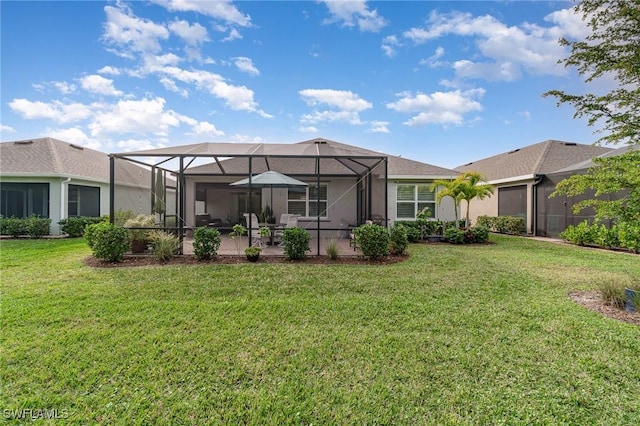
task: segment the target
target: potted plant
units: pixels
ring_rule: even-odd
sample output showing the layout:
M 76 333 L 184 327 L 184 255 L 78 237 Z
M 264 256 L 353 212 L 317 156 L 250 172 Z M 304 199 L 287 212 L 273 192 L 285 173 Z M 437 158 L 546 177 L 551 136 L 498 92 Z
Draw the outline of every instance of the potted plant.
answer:
M 260 247 L 254 246 L 250 246 L 252 247 L 247 247 L 245 250 L 245 254 L 247 258 L 250 262 L 254 262 L 258 261 L 260 255 L 261 249 Z
M 142 228 L 153 228 L 155 224 L 155 217 L 152 215 L 148 215 L 140 214 L 133 218 L 127 220 L 124 225 L 125 228 L 129 228 L 129 234 L 131 245 L 131 253 L 143 253 L 149 244 L 149 229 L 139 229 Z
M 235 243 L 237 251 L 237 254 L 240 255 L 240 251 L 242 236 L 246 234 L 247 230 L 244 226 L 240 224 L 237 224 L 232 227 L 232 232 L 230 232 L 229 236 Z
M 276 223 L 276 219 L 274 215 L 273 214 L 273 209 L 267 204 L 264 208 L 261 215 L 262 222 L 271 224 L 275 224 Z

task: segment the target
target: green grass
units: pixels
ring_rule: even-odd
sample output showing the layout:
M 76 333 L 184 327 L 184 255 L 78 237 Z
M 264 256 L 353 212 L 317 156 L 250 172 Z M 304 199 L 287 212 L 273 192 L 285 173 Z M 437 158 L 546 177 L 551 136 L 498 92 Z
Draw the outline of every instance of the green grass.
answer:
M 4 411 L 24 408 L 67 410 L 65 423 L 86 424 L 481 424 L 640 424 L 640 328 L 589 312 L 566 297 L 569 290 L 596 289 L 602 279 L 630 282 L 640 276 L 640 257 L 558 245 L 521 238 L 492 236 L 496 244 L 473 246 L 411 245 L 409 261 L 388 266 L 346 266 L 253 264 L 91 269 L 81 262 L 90 253 L 82 240 L 2 241 L 0 265 L 2 287 L 1 324 L 0 406 Z

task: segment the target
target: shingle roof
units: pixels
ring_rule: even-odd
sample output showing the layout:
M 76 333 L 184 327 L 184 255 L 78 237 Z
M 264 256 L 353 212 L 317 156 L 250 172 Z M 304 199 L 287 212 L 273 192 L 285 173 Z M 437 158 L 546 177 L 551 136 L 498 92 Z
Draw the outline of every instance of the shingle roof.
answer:
M 611 150 L 595 157 L 589 159 L 555 171 L 552 173 L 563 173 L 571 171 L 586 170 L 594 165 L 593 158 L 603 158 L 615 156 L 624 154 L 629 151 L 636 150 L 640 151 L 640 145 L 628 145 L 623 147 L 616 149 Z
M 0 175 L 47 176 L 75 177 L 100 182 L 109 182 L 109 158 L 108 154 L 55 139 L 47 137 L 35 139 L 0 143 Z M 120 161 L 116 163 L 116 181 L 120 183 L 150 186 L 150 171 L 132 163 Z
M 404 158 L 324 139 L 313 139 L 293 144 L 247 144 L 251 146 L 240 146 L 236 143 L 235 155 L 271 155 L 276 157 L 270 157 L 266 160 L 262 159 L 255 159 L 252 163 L 252 173 L 261 173 L 268 170 L 275 170 L 283 173 L 296 175 L 315 174 L 315 157 L 319 155 L 321 175 L 337 175 L 354 174 L 349 167 L 354 165 L 347 162 L 335 161 L 332 156 L 340 157 L 357 156 L 377 158 L 388 157 L 388 175 L 395 176 L 455 177 L 458 173 L 456 171 Z M 206 144 L 191 145 L 187 147 L 174 147 L 173 154 L 198 152 L 221 156 L 231 155 L 229 144 L 221 144 L 212 143 Z M 220 161 L 225 174 L 247 174 L 248 160 L 244 158 L 231 158 Z M 189 168 L 189 173 L 198 174 L 204 174 L 208 173 L 219 174 L 223 172 L 217 163 L 211 163 Z M 163 152 L 166 156 L 172 151 L 164 147 Z M 151 151 L 134 153 L 141 156 Z M 277 157 L 279 155 L 290 155 L 291 157 Z
M 459 172 L 475 171 L 480 173 L 489 181 L 536 174 L 547 174 L 606 153 L 612 150 L 611 148 L 553 140 L 542 142 L 459 166 L 454 169 Z

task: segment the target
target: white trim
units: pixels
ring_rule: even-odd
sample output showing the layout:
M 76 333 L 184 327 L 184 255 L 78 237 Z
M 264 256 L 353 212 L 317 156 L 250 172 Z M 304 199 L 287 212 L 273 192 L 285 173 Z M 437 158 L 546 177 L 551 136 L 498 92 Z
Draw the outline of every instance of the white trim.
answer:
M 457 177 L 459 175 L 388 175 L 388 180 L 429 180 L 448 179 L 452 179 Z M 382 175 L 378 175 L 382 178 L 385 177 Z
M 493 180 L 486 182 L 493 185 L 507 183 L 514 183 L 522 181 L 534 179 L 536 175 L 532 174 L 529 174 L 531 175 L 524 175 L 512 177 Z

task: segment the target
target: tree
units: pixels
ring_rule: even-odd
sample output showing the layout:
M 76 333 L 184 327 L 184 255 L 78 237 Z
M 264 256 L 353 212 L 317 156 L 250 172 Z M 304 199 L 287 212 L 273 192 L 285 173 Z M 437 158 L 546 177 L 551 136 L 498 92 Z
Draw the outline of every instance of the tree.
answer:
M 640 65 L 640 0 L 582 0 L 573 9 L 579 14 L 593 32 L 585 40 L 571 41 L 564 38 L 560 39 L 560 45 L 570 46 L 571 54 L 559 62 L 568 67 L 576 67 L 580 75 L 584 76 L 586 82 L 591 82 L 601 77 L 613 77 L 619 86 L 605 95 L 590 94 L 576 95 L 557 90 L 548 91 L 543 96 L 557 97 L 558 105 L 566 103 L 573 105 L 576 110 L 574 118 L 587 117 L 590 127 L 604 119 L 604 127 L 596 132 L 606 134 L 597 142 L 640 144 Z
M 461 199 L 467 201 L 466 220 L 465 224 L 468 228 L 470 225 L 469 211 L 470 209 L 470 202 L 475 198 L 481 200 L 493 194 L 495 189 L 493 185 L 488 184 L 482 175 L 477 172 L 467 172 L 462 174 L 457 178 L 461 183 Z
M 462 190 L 462 182 L 458 179 L 448 180 L 444 179 L 433 181 L 430 189 L 433 191 L 440 187 L 441 189 L 438 190 L 436 196 L 436 201 L 439 205 L 443 198 L 447 196 L 453 198 L 454 204 L 454 213 L 456 226 L 458 226 L 458 205 L 461 200 L 463 195 Z
M 572 196 L 583 194 L 590 189 L 595 190 L 595 196 L 600 198 L 584 200 L 575 204 L 572 208 L 575 214 L 586 208 L 591 207 L 595 210 L 597 219 L 611 219 L 640 226 L 640 150 L 630 150 L 623 155 L 595 158 L 593 167 L 588 170 L 587 174 L 581 175 L 574 175 L 560 182 L 551 196 L 565 195 Z M 616 199 L 610 200 L 602 196 L 609 194 L 617 194 Z

